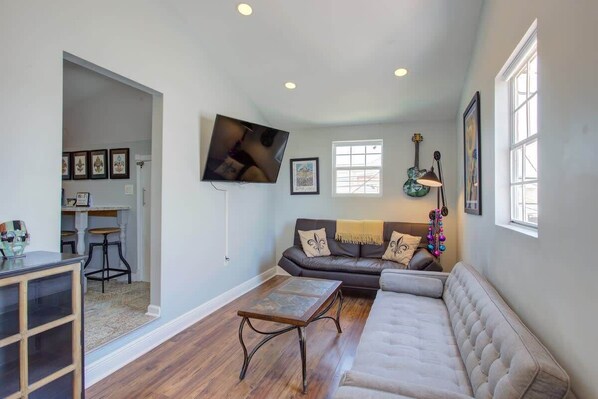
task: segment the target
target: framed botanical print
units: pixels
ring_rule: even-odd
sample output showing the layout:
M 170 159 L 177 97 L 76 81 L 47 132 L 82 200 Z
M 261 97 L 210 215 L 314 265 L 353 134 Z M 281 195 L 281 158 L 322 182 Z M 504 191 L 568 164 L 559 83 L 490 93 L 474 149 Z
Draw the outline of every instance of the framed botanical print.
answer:
M 80 151 L 71 153 L 72 173 L 72 180 L 82 180 L 89 179 L 88 155 L 89 155 L 87 151 Z
M 90 151 L 90 155 L 89 159 L 90 165 L 90 175 L 91 179 L 108 179 L 108 169 L 107 165 L 108 157 L 108 151 L 104 149 L 105 150 L 98 150 Z
M 307 158 L 291 159 L 290 162 L 291 195 L 308 195 L 310 194 L 315 195 L 319 194 L 319 168 L 318 166 L 319 158 Z
M 70 180 L 72 177 L 71 158 L 71 154 L 68 152 L 63 152 L 62 157 L 62 163 L 61 167 L 62 173 L 62 180 Z
M 129 159 L 129 148 L 121 148 L 117 149 L 110 149 L 110 179 L 129 179 L 130 175 L 129 170 L 130 170 Z
M 481 169 L 481 136 L 480 113 L 480 95 L 477 91 L 463 114 L 464 144 L 464 211 L 469 214 L 482 215 L 482 200 L 481 196 L 482 192 Z

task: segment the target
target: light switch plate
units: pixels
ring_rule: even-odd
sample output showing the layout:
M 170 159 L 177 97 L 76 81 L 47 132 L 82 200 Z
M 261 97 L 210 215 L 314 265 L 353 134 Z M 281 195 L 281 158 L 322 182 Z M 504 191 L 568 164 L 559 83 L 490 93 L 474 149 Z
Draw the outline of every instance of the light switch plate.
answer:
M 134 195 L 134 186 L 130 184 L 126 184 L 128 185 L 125 185 L 125 195 Z

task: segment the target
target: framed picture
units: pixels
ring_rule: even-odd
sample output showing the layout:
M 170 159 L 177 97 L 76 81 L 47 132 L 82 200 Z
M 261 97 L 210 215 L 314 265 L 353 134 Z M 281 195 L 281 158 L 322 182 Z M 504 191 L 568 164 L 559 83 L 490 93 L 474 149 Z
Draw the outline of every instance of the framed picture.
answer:
M 76 206 L 79 207 L 89 207 L 90 205 L 90 193 L 88 192 L 77 192 L 76 197 Z
M 319 194 L 319 169 L 318 164 L 319 158 L 301 158 L 299 159 L 291 159 L 290 161 L 291 195 L 305 195 L 312 194 L 316 195 Z
M 72 177 L 71 158 L 71 154 L 68 152 L 63 152 L 62 157 L 62 163 L 61 167 L 62 173 L 62 180 L 70 180 Z
M 72 172 L 72 180 L 82 180 L 89 179 L 89 167 L 88 163 L 89 155 L 87 151 L 80 151 L 71 153 Z
M 76 198 L 67 198 L 66 201 L 66 206 L 69 207 L 74 207 L 76 206 L 77 200 Z
M 108 170 L 107 166 L 108 156 L 108 151 L 104 149 L 105 150 L 98 150 L 90 151 L 90 159 L 89 157 L 90 165 L 90 175 L 91 179 L 108 179 Z
M 117 149 L 110 149 L 110 179 L 129 179 L 129 148 L 121 148 Z
M 477 91 L 463 114 L 464 144 L 464 209 L 466 213 L 477 215 L 482 215 L 482 200 L 481 196 L 482 192 L 481 167 L 481 135 L 480 112 L 480 95 Z

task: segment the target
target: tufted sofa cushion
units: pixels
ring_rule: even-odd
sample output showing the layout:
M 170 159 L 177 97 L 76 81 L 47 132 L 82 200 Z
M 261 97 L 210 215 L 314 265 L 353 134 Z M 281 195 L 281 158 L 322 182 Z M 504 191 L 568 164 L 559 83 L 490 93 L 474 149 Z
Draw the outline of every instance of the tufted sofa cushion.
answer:
M 534 335 L 530 332 L 489 283 L 471 266 L 458 262 L 447 280 L 443 297 L 449 314 L 452 327 L 476 399 L 490 398 L 499 399 L 516 398 L 537 399 L 563 398 L 568 391 L 569 383 L 568 376 Z
M 456 393 L 471 395 L 468 377 L 453 334 L 447 310 L 442 300 L 402 293 L 380 290 L 372 307 L 359 344 L 352 370 L 392 380 L 432 387 Z

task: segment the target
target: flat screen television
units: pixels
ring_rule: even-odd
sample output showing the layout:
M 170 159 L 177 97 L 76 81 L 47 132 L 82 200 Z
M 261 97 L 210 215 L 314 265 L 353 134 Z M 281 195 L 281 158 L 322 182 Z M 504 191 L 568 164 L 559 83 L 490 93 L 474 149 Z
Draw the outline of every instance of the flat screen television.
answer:
M 276 183 L 288 139 L 289 132 L 221 115 L 217 115 L 214 126 L 202 180 L 207 181 L 247 182 L 258 183 Z

